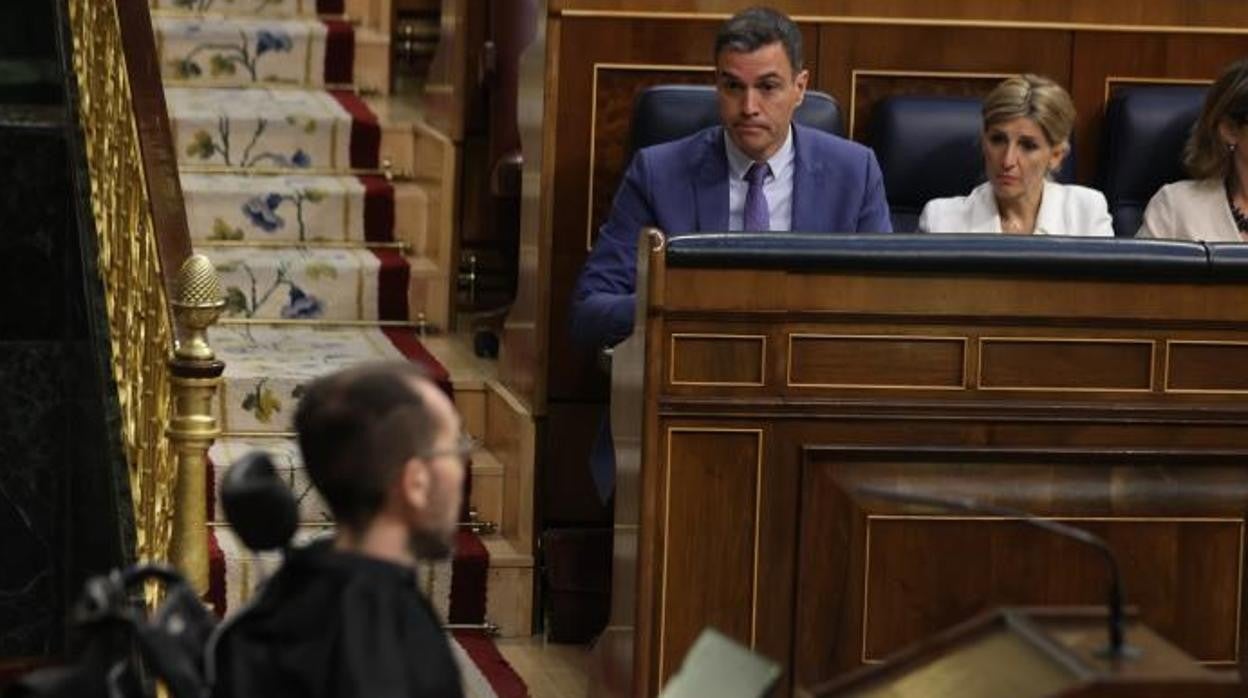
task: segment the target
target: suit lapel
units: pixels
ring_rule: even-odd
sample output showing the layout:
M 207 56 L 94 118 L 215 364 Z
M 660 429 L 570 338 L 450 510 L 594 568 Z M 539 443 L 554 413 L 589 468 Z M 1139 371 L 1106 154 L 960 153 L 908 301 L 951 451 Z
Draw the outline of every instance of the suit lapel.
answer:
M 724 148 L 722 127 L 710 130 L 704 139 L 700 162 L 695 166 L 694 189 L 696 208 L 695 230 L 706 232 L 726 232 L 728 228 L 728 205 L 729 207 L 727 158 Z
M 794 176 L 791 206 L 791 221 L 790 230 L 797 232 L 822 232 L 827 226 L 827 222 L 820 219 L 819 212 L 825 210 L 827 206 L 809 205 L 805 202 L 817 202 L 821 191 L 827 191 L 823 184 L 824 173 L 816 158 L 809 151 L 809 139 L 802 137 L 803 128 L 794 122 L 792 126 L 794 142 Z

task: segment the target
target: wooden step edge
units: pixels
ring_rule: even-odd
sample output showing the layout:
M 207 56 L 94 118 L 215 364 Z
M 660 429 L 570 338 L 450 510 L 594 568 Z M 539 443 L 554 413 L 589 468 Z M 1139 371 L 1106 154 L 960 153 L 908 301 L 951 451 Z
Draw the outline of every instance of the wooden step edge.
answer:
M 470 472 L 472 476 L 496 476 L 500 477 L 504 475 L 505 469 L 503 465 L 488 449 L 483 448 L 479 448 L 473 452 Z
M 471 349 L 471 337 L 455 332 L 421 338 L 425 347 L 449 372 L 452 384 L 457 391 L 461 389 L 482 392 L 488 391 L 490 382 L 497 374 L 497 361 L 477 358 Z
M 534 555 L 518 552 L 511 542 L 501 534 L 496 533 L 480 536 L 480 539 L 490 556 L 490 568 L 534 568 Z

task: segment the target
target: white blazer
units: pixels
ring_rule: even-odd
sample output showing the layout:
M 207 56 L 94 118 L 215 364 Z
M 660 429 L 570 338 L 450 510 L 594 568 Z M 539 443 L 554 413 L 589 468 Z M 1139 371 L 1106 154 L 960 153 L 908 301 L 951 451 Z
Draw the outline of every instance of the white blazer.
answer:
M 1096 236 L 1112 237 L 1114 233 L 1105 197 L 1098 191 L 1080 186 L 1046 182 L 1034 230 L 1035 235 Z M 1002 233 L 999 213 L 990 182 L 978 186 L 967 196 L 936 199 L 928 202 L 923 209 L 918 224 L 919 232 L 950 233 Z
M 1152 198 L 1147 205 L 1137 237 L 1144 238 L 1164 238 L 1197 241 L 1226 242 L 1243 242 L 1231 212 L 1223 182 L 1216 179 L 1204 180 L 1185 180 L 1165 185 Z

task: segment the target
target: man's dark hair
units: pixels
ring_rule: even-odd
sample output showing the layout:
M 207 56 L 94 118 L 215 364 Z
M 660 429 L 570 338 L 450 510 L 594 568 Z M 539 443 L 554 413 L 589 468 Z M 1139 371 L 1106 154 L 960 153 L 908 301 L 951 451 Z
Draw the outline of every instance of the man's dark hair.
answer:
M 714 55 L 715 63 L 723 50 L 744 53 L 751 53 L 765 46 L 778 42 L 782 43 L 795 74 L 802 69 L 802 35 L 796 24 L 786 15 L 774 9 L 763 7 L 754 7 L 742 11 L 730 18 L 720 27 L 715 42 Z
M 366 364 L 321 377 L 308 384 L 295 412 L 294 425 L 305 467 L 313 484 L 326 502 L 338 523 L 354 530 L 362 530 L 382 507 L 387 490 L 406 461 L 431 449 L 436 425 L 421 396 L 412 385 L 413 379 L 427 379 L 427 374 L 417 365 L 405 362 Z

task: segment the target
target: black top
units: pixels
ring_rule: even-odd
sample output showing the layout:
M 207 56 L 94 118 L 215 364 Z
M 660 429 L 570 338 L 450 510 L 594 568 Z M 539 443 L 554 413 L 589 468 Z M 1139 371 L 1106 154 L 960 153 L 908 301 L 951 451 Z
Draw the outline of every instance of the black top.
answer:
M 992 234 L 819 234 L 771 232 L 767 233 L 698 233 L 669 236 L 666 245 L 666 264 L 671 267 L 777 268 L 795 271 L 827 271 L 971 273 L 1122 279 L 1145 281 L 1161 279 L 1220 280 L 1248 278 L 1248 246 L 1237 243 L 1227 244 L 1169 240 L 1087 237 L 1024 236 Z
M 413 569 L 372 558 L 334 550 L 330 541 L 323 541 L 294 551 L 249 607 L 243 610 L 222 633 L 215 648 L 215 698 L 360 698 L 462 697 L 458 667 L 453 658 L 445 630 L 419 589 Z

